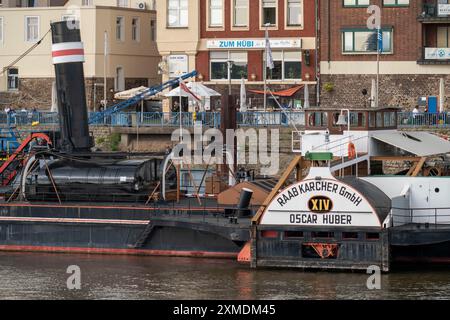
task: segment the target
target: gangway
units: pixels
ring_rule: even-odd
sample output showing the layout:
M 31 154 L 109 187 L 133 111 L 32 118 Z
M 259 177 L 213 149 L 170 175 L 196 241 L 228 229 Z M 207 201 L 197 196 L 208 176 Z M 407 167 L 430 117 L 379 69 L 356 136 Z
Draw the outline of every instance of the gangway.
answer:
M 175 79 L 170 80 L 164 83 L 157 86 L 152 87 L 144 91 L 129 99 L 110 107 L 103 111 L 96 114 L 89 119 L 89 124 L 95 124 L 102 119 L 115 113 L 125 109 L 131 106 L 148 97 L 153 96 L 166 89 L 178 84 L 182 81 L 196 76 L 198 71 L 193 71 L 183 75 Z

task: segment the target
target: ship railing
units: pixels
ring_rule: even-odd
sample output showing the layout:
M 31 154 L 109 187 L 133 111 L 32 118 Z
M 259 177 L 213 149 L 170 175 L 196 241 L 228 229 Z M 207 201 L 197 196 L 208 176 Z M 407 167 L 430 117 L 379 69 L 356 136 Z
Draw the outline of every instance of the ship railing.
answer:
M 245 112 L 238 112 L 237 117 L 237 122 L 239 126 L 244 127 L 274 126 L 285 127 L 292 125 L 296 125 L 305 126 L 305 113 L 302 111 L 270 112 L 250 111 Z
M 149 194 L 145 193 L 130 195 L 125 199 L 123 194 L 111 191 L 108 195 L 108 201 L 103 194 L 85 194 L 74 190 L 68 197 L 60 192 L 61 204 L 55 199 L 56 195 L 50 192 L 34 194 L 33 199 L 33 207 L 40 207 L 51 212 L 53 208 L 65 208 L 62 218 L 73 218 L 74 216 L 95 217 L 95 209 L 104 212 L 113 211 L 118 212 L 114 215 L 119 221 L 123 215 L 132 216 L 132 220 L 145 218 L 154 219 L 172 217 L 198 222 L 220 224 L 226 224 L 230 223 L 230 219 L 238 218 L 239 213 L 236 206 L 218 204 L 215 198 L 201 196 L 200 201 L 196 196 L 184 197 L 182 195 L 180 202 L 173 200 L 169 201 L 157 200 L 153 200 L 146 204 Z M 251 212 L 256 213 L 260 206 L 248 206 Z M 3 204 L 14 206 L 14 201 Z M 80 202 L 80 196 L 84 196 Z M 122 218 L 128 220 L 131 218 Z
M 450 224 L 450 208 L 392 208 L 390 215 L 391 216 L 392 226 L 399 226 L 409 224 L 422 224 L 437 227 L 435 226 L 446 224 Z
M 450 113 L 446 112 L 442 113 L 423 113 L 403 112 L 399 112 L 398 115 L 398 128 L 414 128 L 418 127 L 437 128 L 441 128 L 450 127 Z

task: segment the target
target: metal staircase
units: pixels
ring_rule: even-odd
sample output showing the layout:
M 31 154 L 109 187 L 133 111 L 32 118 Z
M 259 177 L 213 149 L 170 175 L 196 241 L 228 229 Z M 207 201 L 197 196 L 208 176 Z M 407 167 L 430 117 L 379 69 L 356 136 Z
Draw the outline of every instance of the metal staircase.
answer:
M 133 247 L 133 248 L 138 249 L 143 247 L 150 234 L 151 234 L 154 229 L 154 225 L 151 220 L 146 226 L 145 228 L 139 236 Z
M 365 161 L 369 161 L 371 159 L 370 158 L 369 154 L 363 154 L 365 155 L 360 155 L 355 158 L 351 159 L 347 158 L 349 157 L 345 157 L 341 160 L 338 160 L 334 161 L 330 164 L 330 168 L 331 172 L 335 172 L 346 168 L 357 164 Z

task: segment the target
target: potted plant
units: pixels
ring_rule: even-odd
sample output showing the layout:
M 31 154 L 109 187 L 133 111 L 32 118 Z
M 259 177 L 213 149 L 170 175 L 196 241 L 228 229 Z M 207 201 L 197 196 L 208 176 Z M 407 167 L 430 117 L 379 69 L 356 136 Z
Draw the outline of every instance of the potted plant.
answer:
M 328 83 L 325 83 L 323 87 L 326 92 L 332 92 L 334 89 L 334 84 L 330 82 L 326 82 Z

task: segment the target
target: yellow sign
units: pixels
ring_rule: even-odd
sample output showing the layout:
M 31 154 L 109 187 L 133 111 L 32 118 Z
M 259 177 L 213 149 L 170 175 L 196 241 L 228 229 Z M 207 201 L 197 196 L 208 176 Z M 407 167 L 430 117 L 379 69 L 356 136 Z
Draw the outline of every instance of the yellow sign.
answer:
M 310 211 L 317 213 L 327 213 L 331 211 L 333 207 L 333 203 L 331 199 L 325 196 L 315 196 L 308 201 L 308 207 Z

